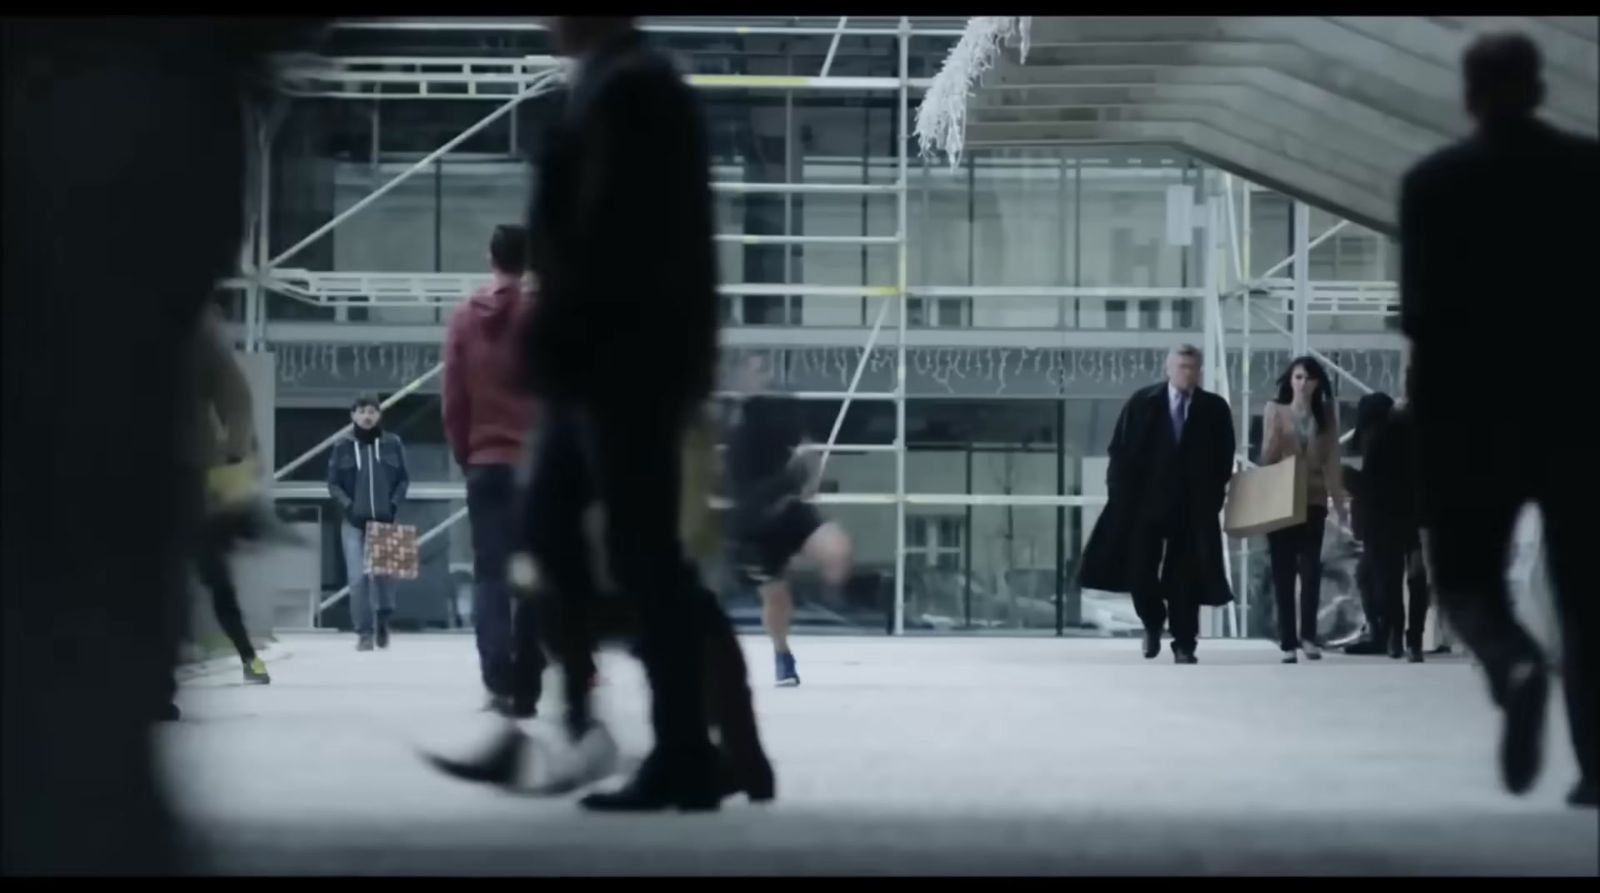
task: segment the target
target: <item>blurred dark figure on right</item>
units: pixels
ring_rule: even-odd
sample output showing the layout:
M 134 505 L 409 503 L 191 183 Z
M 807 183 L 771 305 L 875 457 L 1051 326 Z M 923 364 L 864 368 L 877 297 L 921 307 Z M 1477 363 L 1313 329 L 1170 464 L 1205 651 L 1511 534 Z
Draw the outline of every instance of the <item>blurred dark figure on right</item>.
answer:
M 1478 124 L 1474 135 L 1423 160 L 1405 177 L 1400 198 L 1402 331 L 1411 339 L 1422 511 L 1438 597 L 1458 637 L 1483 661 L 1493 699 L 1505 715 L 1499 756 L 1504 784 L 1516 794 L 1528 791 L 1540 772 L 1548 684 L 1546 657 L 1513 615 L 1505 576 L 1514 524 L 1525 502 L 1534 501 L 1543 514 L 1549 569 L 1562 628 L 1562 671 L 1571 731 L 1581 775 L 1569 802 L 1590 807 L 1596 805 L 1593 570 L 1585 560 L 1587 519 L 1595 510 L 1581 482 L 1592 474 L 1594 445 L 1577 431 L 1545 436 L 1553 423 L 1586 411 L 1590 361 L 1581 339 L 1592 339 L 1592 327 L 1561 318 L 1569 310 L 1589 306 L 1589 294 L 1574 290 L 1571 262 L 1591 257 L 1600 240 L 1594 212 L 1600 159 L 1595 140 L 1558 131 L 1534 115 L 1544 96 L 1540 53 L 1527 36 L 1500 33 L 1479 38 L 1463 55 L 1466 107 Z
M 527 496 L 526 537 L 542 584 L 561 604 L 593 603 L 601 587 L 589 565 L 583 518 L 592 503 L 599 502 L 604 517 L 603 550 L 612 585 L 635 601 L 639 618 L 639 651 L 652 689 L 653 750 L 636 776 L 622 790 L 589 796 L 583 805 L 598 810 L 716 809 L 722 797 L 722 760 L 710 741 L 706 711 L 707 623 L 726 631 L 715 639 L 734 641 L 728 620 L 686 556 L 680 528 L 683 438 L 713 388 L 717 350 L 717 277 L 709 155 L 703 118 L 694 93 L 664 55 L 649 47 L 629 17 L 557 17 L 549 21 L 557 52 L 577 60 L 563 118 L 548 144 L 530 219 L 532 263 L 543 285 L 527 329 L 526 360 L 530 387 L 546 409 Z M 590 723 L 581 689 L 594 671 L 582 649 L 573 649 L 563 669 L 569 678 L 569 731 L 580 740 Z

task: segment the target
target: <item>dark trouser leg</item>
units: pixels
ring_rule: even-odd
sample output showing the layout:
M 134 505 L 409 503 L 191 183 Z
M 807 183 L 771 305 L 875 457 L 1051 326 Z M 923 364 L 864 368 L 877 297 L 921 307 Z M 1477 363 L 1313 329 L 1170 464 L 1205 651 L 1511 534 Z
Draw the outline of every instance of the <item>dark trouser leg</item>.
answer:
M 523 513 L 525 535 L 537 564 L 540 590 L 533 598 L 540 621 L 552 641 L 552 649 L 562 664 L 569 731 L 575 740 L 588 730 L 591 719 L 588 685 L 594 671 L 594 637 L 589 621 L 597 591 L 590 564 L 590 548 L 580 523 L 593 493 L 579 420 L 571 408 L 552 403 L 547 409 L 547 417 L 535 452 L 533 469 Z
M 1485 494 L 1476 506 L 1438 512 L 1427 541 L 1432 563 L 1438 577 L 1434 582 L 1441 608 L 1447 613 L 1452 631 L 1485 665 L 1496 702 L 1501 699 L 1505 671 L 1515 662 L 1531 658 L 1543 662 L 1540 648 L 1515 618 L 1505 577 L 1515 520 L 1521 506 L 1521 499 Z
M 1550 576 L 1561 624 L 1562 646 L 1562 675 L 1571 735 L 1582 777 L 1592 786 L 1596 779 L 1595 713 L 1596 709 L 1595 664 L 1596 607 L 1591 579 L 1593 572 L 1583 552 L 1591 546 L 1584 534 L 1585 509 L 1572 496 L 1556 496 L 1541 501 Z
M 1193 652 L 1197 645 L 1200 603 L 1196 583 L 1201 577 L 1195 567 L 1193 534 L 1188 531 L 1181 531 L 1167 537 L 1168 551 L 1162 572 L 1162 587 L 1166 595 L 1174 650 Z
M 215 535 L 209 530 L 201 534 L 201 541 L 196 557 L 197 574 L 210 593 L 215 617 L 242 660 L 247 663 L 255 658 L 256 654 L 243 618 L 227 557 Z
M 1295 590 L 1296 562 L 1299 541 L 1304 524 L 1268 533 L 1268 546 L 1280 647 L 1284 652 L 1298 648 L 1300 640 L 1297 630 Z
M 514 535 L 512 468 L 506 465 L 473 466 L 467 470 L 467 503 L 474 556 L 474 629 L 483 683 L 492 695 L 505 696 L 513 695 L 513 656 L 512 599 L 507 567 Z
M 736 634 L 724 611 L 713 597 L 700 599 L 698 605 L 705 645 L 705 692 L 707 712 L 719 734 L 720 744 L 735 770 L 747 783 L 760 784 L 763 772 L 770 785 L 770 769 L 761 744 L 748 681 L 747 666 Z
M 519 704 L 536 706 L 542 695 L 543 673 L 547 663 L 541 638 L 540 620 L 538 605 L 530 598 L 517 598 L 513 596 L 512 612 L 513 630 L 512 635 L 513 645 L 512 680 L 512 694 Z
M 1147 633 L 1160 635 L 1167 623 L 1167 610 L 1160 574 L 1165 539 L 1159 532 L 1152 530 L 1137 535 L 1133 545 L 1134 552 L 1132 560 L 1138 574 L 1132 595 L 1135 610 Z
M 1300 614 L 1300 637 L 1302 641 L 1320 642 L 1318 622 L 1322 576 L 1322 547 L 1327 516 L 1326 508 L 1308 508 L 1306 522 L 1300 530 L 1295 559 L 1300 582 L 1299 602 Z
M 1431 602 L 1431 590 L 1420 545 L 1413 544 L 1407 553 L 1406 568 L 1406 584 L 1409 595 L 1407 618 L 1406 642 L 1408 648 L 1421 650 L 1423 643 L 1425 630 Z
M 585 419 L 586 444 L 605 517 L 606 556 L 612 578 L 620 591 L 632 595 L 639 605 L 641 654 L 652 689 L 652 718 L 658 754 L 710 764 L 703 692 L 705 647 L 702 612 L 716 608 L 713 599 L 684 553 L 679 533 L 680 443 L 684 419 L 671 407 L 644 400 L 628 400 L 591 408 Z
M 1368 637 L 1372 642 L 1387 643 L 1389 616 L 1380 582 L 1380 576 L 1376 571 L 1376 558 L 1377 544 L 1369 542 L 1359 556 L 1356 569 L 1357 584 L 1362 607 L 1366 620 Z
M 1405 611 L 1404 595 L 1406 551 L 1395 543 L 1370 541 L 1362 558 L 1370 558 L 1369 581 L 1374 591 L 1377 610 L 1381 619 L 1373 628 L 1382 634 L 1376 641 L 1387 647 L 1391 636 L 1397 635 L 1404 629 Z

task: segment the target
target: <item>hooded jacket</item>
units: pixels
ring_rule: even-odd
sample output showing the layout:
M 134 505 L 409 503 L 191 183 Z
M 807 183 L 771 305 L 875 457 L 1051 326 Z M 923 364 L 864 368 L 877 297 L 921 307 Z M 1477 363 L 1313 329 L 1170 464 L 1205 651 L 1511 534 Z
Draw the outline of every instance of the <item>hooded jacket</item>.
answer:
M 409 486 L 409 475 L 402 441 L 399 436 L 376 429 L 369 431 L 357 431 L 335 443 L 329 465 L 329 491 L 352 526 L 363 529 L 368 521 L 394 523 Z
M 532 305 L 518 281 L 499 274 L 493 284 L 479 290 L 454 311 L 449 324 L 444 353 L 443 418 L 446 437 L 456 462 L 463 467 L 494 464 L 514 464 L 520 459 L 525 438 L 534 419 L 534 402 L 521 387 L 520 366 L 521 334 Z

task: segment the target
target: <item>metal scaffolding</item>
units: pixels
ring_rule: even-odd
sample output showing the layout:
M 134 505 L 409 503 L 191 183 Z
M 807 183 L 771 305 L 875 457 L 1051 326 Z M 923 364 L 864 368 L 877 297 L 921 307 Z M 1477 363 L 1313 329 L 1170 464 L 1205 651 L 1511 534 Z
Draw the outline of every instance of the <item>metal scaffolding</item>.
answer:
M 1203 191 L 1201 285 L 1186 288 L 910 286 L 908 213 L 911 91 L 925 88 L 930 81 L 910 78 L 910 44 L 913 37 L 959 35 L 946 29 L 918 30 L 903 16 L 895 29 L 858 27 L 842 16 L 834 26 L 819 28 L 766 26 L 727 33 L 826 34 L 834 39 L 819 75 L 691 75 L 687 81 L 701 89 L 838 90 L 893 92 L 896 99 L 897 140 L 894 183 L 713 183 L 716 192 L 733 194 L 894 196 L 896 229 L 892 235 L 828 236 L 719 234 L 718 241 L 749 245 L 871 245 L 895 248 L 894 282 L 873 284 L 733 283 L 720 288 L 724 295 L 798 296 L 880 301 L 846 390 L 794 392 L 796 398 L 842 402 L 826 443 L 818 445 L 824 464 L 833 453 L 893 453 L 894 492 L 818 494 L 817 504 L 892 507 L 896 518 L 892 632 L 905 632 L 907 507 L 1019 506 L 1068 508 L 1103 505 L 1105 496 L 909 493 L 906 479 L 909 298 L 1153 298 L 1203 301 L 1207 384 L 1236 406 L 1248 407 L 1252 315 L 1289 337 L 1297 350 L 1309 348 L 1309 319 L 1321 315 L 1392 314 L 1397 299 L 1393 282 L 1316 282 L 1309 279 L 1309 251 L 1343 227 L 1342 222 L 1314 239 L 1298 226 L 1294 255 L 1250 278 L 1248 185 L 1242 213 L 1235 207 L 1232 177 L 1212 177 Z M 488 278 L 474 275 L 315 271 L 284 266 L 297 254 L 528 99 L 558 86 L 563 67 L 551 57 L 526 56 L 512 59 L 412 57 L 302 59 L 283 69 L 289 95 L 321 98 L 499 101 L 498 108 L 273 258 L 270 254 L 264 204 L 270 192 L 270 132 L 259 131 L 259 223 L 241 275 L 223 284 L 249 295 L 244 339 L 248 349 L 258 349 L 267 339 L 265 292 L 322 308 L 451 307 Z M 828 74 L 840 35 L 894 35 L 898 44 L 898 76 L 890 78 L 845 78 Z M 889 444 L 837 444 L 846 412 L 856 400 L 894 403 L 894 441 Z M 880 342 L 891 307 L 894 311 L 894 386 L 890 391 L 864 392 L 859 389 L 867 363 Z M 274 472 L 278 499 L 322 499 L 325 485 L 287 482 L 285 477 L 336 443 L 348 426 Z M 1213 633 L 1247 635 L 1249 554 L 1240 546 L 1241 605 L 1213 617 Z M 1229 340 L 1225 309 L 1239 297 L 1243 359 L 1239 393 L 1233 395 L 1225 366 Z M 419 482 L 409 490 L 412 500 L 463 500 L 463 485 Z M 421 388 L 442 370 L 437 365 L 386 400 L 386 407 Z M 460 509 L 422 536 L 429 542 L 466 515 Z M 1241 413 L 1240 463 L 1246 459 L 1249 411 Z M 418 23 L 345 23 L 345 27 L 424 27 Z M 719 26 L 666 26 L 682 33 L 710 33 Z M 1365 388 L 1350 373 L 1323 357 L 1334 372 Z M 344 597 L 347 589 L 321 601 L 323 610 Z M 1275 275 L 1293 264 L 1292 279 Z M 1297 210 L 1297 224 L 1309 218 Z

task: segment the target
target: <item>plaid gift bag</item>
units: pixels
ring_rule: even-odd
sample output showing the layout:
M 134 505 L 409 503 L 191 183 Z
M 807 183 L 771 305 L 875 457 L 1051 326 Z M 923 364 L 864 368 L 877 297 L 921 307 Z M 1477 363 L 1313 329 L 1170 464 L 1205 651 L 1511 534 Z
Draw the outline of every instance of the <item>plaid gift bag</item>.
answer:
M 376 577 L 388 577 L 411 580 L 419 577 L 419 556 L 416 527 L 409 525 L 368 522 L 366 529 L 365 570 L 368 575 Z

